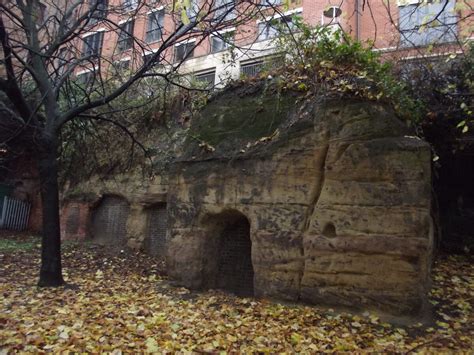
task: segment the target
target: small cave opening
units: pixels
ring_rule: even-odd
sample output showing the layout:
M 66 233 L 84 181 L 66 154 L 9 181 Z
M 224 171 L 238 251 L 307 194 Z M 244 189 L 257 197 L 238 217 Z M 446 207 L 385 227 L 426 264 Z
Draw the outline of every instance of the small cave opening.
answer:
M 250 236 L 250 222 L 242 213 L 234 211 L 212 216 L 211 218 L 213 229 L 210 246 L 209 261 L 209 277 L 208 284 L 209 288 L 214 288 L 221 289 L 242 297 L 250 297 L 254 296 L 254 271 L 252 261 L 252 244 Z
M 333 238 L 334 238 L 337 236 L 336 231 L 336 229 L 333 223 L 327 223 L 324 227 L 322 233 L 324 237 Z

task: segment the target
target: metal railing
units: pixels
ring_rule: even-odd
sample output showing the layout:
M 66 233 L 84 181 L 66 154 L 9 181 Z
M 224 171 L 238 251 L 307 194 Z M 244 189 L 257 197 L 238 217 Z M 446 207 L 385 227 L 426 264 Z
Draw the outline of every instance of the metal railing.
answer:
M 264 62 L 262 61 L 258 61 L 256 62 L 244 64 L 241 67 L 241 74 L 248 77 L 252 77 L 258 75 L 262 70 L 264 66 Z
M 0 229 L 4 229 L 21 231 L 26 229 L 28 225 L 29 218 L 31 205 L 30 203 L 4 196 L 3 201 L 1 201 L 0 220 Z

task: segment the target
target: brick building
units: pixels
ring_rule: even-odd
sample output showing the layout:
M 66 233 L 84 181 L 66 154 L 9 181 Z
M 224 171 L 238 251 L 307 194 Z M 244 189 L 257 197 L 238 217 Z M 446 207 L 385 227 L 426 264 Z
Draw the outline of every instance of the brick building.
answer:
M 220 87 L 229 78 L 238 78 L 241 74 L 252 75 L 258 72 L 267 59 L 279 53 L 273 40 L 278 34 L 276 22 L 291 27 L 295 14 L 311 25 L 325 25 L 335 28 L 339 27 L 352 36 L 363 41 L 372 39 L 375 49 L 389 55 L 405 57 L 416 57 L 432 44 L 442 44 L 441 51 L 454 51 L 460 41 L 473 38 L 472 6 L 469 0 L 393 0 L 389 1 L 347 0 L 291 0 L 289 8 L 283 5 L 284 0 L 207 0 L 192 0 L 188 15 L 192 18 L 195 14 L 215 6 L 214 16 L 225 16 L 226 25 L 202 38 L 202 32 L 176 44 L 163 53 L 159 64 L 170 66 L 182 62 L 178 72 L 192 74 L 198 79 Z M 172 0 L 84 0 L 83 10 L 95 6 L 95 17 L 85 32 L 80 32 L 79 50 L 85 53 L 96 53 L 118 69 L 138 68 L 148 56 L 158 50 L 180 24 L 179 11 L 173 11 Z M 245 12 L 244 4 L 252 3 L 260 10 L 253 16 L 248 16 L 247 21 L 234 24 L 234 3 L 237 11 Z M 75 74 L 78 78 L 85 77 L 94 70 L 94 61 L 89 61 L 76 67 Z M 29 220 L 35 222 L 35 230 L 40 228 L 40 217 Z M 45 18 L 50 11 L 46 5 L 40 12 Z M 120 26 L 123 31 L 117 31 L 105 18 Z M 56 1 L 42 1 L 55 5 Z
M 235 11 L 246 11 L 249 1 L 219 0 L 193 0 L 187 14 L 191 18 L 214 7 L 214 16 L 224 16 L 228 26 L 221 27 L 216 31 L 196 38 L 191 34 L 187 40 L 175 44 L 173 50 L 167 50 L 160 59 L 160 65 L 173 65 L 185 59 L 179 68 L 179 73 L 192 73 L 197 79 L 219 86 L 229 78 L 237 79 L 242 74 L 252 75 L 259 69 L 268 57 L 279 52 L 272 40 L 278 34 L 277 25 L 281 24 L 291 28 L 295 14 L 311 25 L 323 25 L 342 28 L 345 32 L 362 41 L 372 40 L 376 50 L 408 57 L 417 56 L 423 48 L 433 44 L 443 44 L 444 48 L 463 39 L 472 37 L 472 11 L 467 0 L 436 0 L 432 1 L 416 0 L 371 1 L 357 0 L 290 0 L 290 7 L 283 6 L 284 0 L 252 0 L 253 4 L 259 8 L 257 14 L 234 26 Z M 89 32 L 82 35 L 84 51 L 94 51 L 107 58 L 120 70 L 140 66 L 149 55 L 155 52 L 180 24 L 181 18 L 173 9 L 172 0 L 159 1 L 115 0 L 98 0 L 98 9 L 102 15 L 107 8 L 122 9 L 122 12 L 110 12 L 108 16 L 120 26 L 123 31 L 109 30 L 100 19 Z M 92 68 L 85 65 L 76 75 L 91 73 Z M 132 34 L 141 44 L 138 51 L 133 39 L 127 34 Z M 452 45 L 448 51 L 454 51 Z

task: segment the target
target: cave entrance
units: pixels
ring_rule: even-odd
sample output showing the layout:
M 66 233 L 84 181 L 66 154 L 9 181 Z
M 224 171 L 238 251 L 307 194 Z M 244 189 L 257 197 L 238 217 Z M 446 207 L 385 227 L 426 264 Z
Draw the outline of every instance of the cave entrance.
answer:
M 217 254 L 216 287 L 233 293 L 237 295 L 246 297 L 254 295 L 254 273 L 251 256 L 252 250 L 252 243 L 250 237 L 250 224 L 247 218 L 238 212 L 233 214 L 221 216 L 224 219 L 221 231 L 217 241 Z
M 162 203 L 151 206 L 147 210 L 147 229 L 145 243 L 145 249 L 147 253 L 153 256 L 164 256 L 166 247 L 167 237 L 167 210 L 166 203 Z
M 104 196 L 97 207 L 94 210 L 92 214 L 91 229 L 93 241 L 97 242 L 101 244 L 114 245 L 118 246 L 125 243 L 126 239 L 126 226 L 130 207 L 128 203 L 124 198 L 117 196 Z

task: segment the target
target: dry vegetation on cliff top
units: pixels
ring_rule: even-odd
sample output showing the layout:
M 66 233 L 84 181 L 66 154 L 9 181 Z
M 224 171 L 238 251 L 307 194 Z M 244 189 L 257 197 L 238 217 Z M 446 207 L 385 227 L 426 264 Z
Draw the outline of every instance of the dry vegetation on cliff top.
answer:
M 97 352 L 104 351 L 116 353 L 144 351 L 153 352 L 172 352 L 187 350 L 199 353 L 252 352 L 299 352 L 303 353 L 345 351 L 433 352 L 446 351 L 472 351 L 474 334 L 472 311 L 472 302 L 474 294 L 474 265 L 468 256 L 453 256 L 442 258 L 436 263 L 434 270 L 434 285 L 430 298 L 435 310 L 434 321 L 429 325 L 415 324 L 409 327 L 399 327 L 385 323 L 373 314 L 366 313 L 357 315 L 301 305 L 284 305 L 264 300 L 239 298 L 216 291 L 192 293 L 185 289 L 171 286 L 161 272 L 163 264 L 142 254 L 123 253 L 112 257 L 101 248 L 90 245 L 69 244 L 64 247 L 65 277 L 71 286 L 57 289 L 40 289 L 36 287 L 39 258 L 38 240 L 30 237 L 3 237 L 0 241 L 0 289 L 2 297 L 0 316 L 0 353 L 19 352 Z

